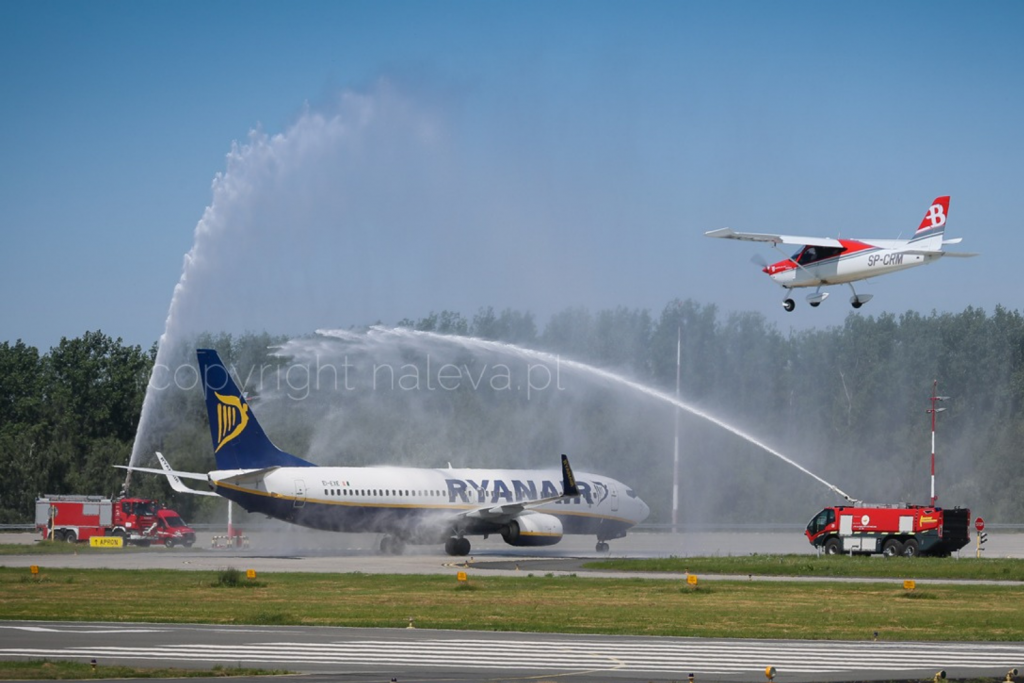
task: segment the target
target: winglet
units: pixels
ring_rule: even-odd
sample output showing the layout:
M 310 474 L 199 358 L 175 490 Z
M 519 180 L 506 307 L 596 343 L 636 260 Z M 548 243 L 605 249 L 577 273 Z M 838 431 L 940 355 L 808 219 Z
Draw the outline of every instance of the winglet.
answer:
M 561 457 L 562 463 L 562 482 L 563 496 L 568 497 L 574 497 L 580 495 L 578 487 L 567 456 L 563 453 Z
M 187 493 L 196 495 L 219 496 L 213 492 L 195 490 L 189 487 L 182 482 L 178 475 L 171 467 L 161 452 L 156 452 L 156 456 L 164 472 L 169 484 L 174 491 L 181 493 Z

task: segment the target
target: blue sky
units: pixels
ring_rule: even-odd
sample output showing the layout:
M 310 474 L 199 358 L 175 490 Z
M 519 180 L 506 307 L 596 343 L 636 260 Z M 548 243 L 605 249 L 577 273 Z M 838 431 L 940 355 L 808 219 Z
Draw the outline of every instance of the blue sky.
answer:
M 273 244 L 310 228 L 289 225 L 231 274 L 256 292 L 263 311 L 232 317 L 227 326 L 297 333 L 419 316 L 447 307 L 470 315 L 481 306 L 512 307 L 545 316 L 567 306 L 661 308 L 676 296 L 716 304 L 724 311 L 759 311 L 783 330 L 841 323 L 851 311 L 841 288 L 818 310 L 781 311 L 782 291 L 748 262 L 756 246 L 705 239 L 703 232 L 727 225 L 739 230 L 891 238 L 914 229 L 934 196 L 952 194 L 948 231 L 981 258 L 945 261 L 865 284 L 875 298 L 860 314 L 1023 306 L 1019 256 L 1011 247 L 1020 228 L 1024 146 L 1024 4 L 994 3 L 380 2 L 57 3 L 8 1 L 0 12 L 0 340 L 22 339 L 43 349 L 94 328 L 146 347 L 161 335 L 175 285 L 234 141 L 245 145 L 252 129 L 288 138 L 310 112 L 335 111 L 341 93 L 367 94 L 400 133 L 428 124 L 442 139 L 417 153 L 386 145 L 387 125 L 365 147 L 373 169 L 367 176 L 357 220 L 339 220 L 306 208 L 291 214 L 321 226 L 292 251 L 311 258 L 275 267 Z M 359 258 L 341 253 L 355 241 Z

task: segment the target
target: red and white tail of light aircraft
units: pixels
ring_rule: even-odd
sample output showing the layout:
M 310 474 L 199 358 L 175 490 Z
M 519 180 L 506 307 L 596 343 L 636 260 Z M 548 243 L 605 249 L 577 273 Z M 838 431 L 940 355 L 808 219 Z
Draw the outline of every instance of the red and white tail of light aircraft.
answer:
M 768 243 L 782 254 L 779 244 L 800 245 L 798 251 L 785 259 L 763 267 L 763 272 L 787 290 L 783 306 L 787 312 L 795 309 L 795 303 L 791 296 L 791 289 L 815 286 L 815 292 L 808 295 L 807 300 L 812 307 L 816 307 L 829 296 L 820 290 L 826 286 L 847 284 L 852 292 L 851 303 L 854 308 L 859 308 L 873 297 L 869 294 L 858 294 L 853 286 L 854 282 L 930 263 L 944 256 L 971 257 L 977 253 L 945 251 L 944 245 L 959 243 L 962 238 L 943 239 L 949 208 L 950 196 L 940 196 L 932 202 L 914 235 L 908 239 L 841 239 L 737 232 L 727 227 L 705 233 L 709 237 Z

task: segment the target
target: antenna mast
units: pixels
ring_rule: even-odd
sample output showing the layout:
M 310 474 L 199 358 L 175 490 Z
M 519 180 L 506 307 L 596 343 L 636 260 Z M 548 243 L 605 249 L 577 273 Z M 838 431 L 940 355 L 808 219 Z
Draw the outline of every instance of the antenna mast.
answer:
M 931 406 L 926 412 L 930 414 L 931 418 L 931 495 L 930 504 L 933 508 L 936 504 L 935 481 L 935 446 L 936 416 L 938 412 L 942 412 L 946 409 L 937 407 L 937 403 L 950 397 L 937 395 L 937 379 L 933 381 L 933 391 L 930 400 Z

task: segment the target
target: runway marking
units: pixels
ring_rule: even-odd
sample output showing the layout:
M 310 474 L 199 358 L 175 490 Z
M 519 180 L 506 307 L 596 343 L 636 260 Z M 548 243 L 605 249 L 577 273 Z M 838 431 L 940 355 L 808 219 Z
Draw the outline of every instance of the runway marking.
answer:
M 360 640 L 317 643 L 283 641 L 237 645 L 197 644 L 164 644 L 158 652 L 147 652 L 128 647 L 108 646 L 65 648 L 0 648 L 0 657 L 96 658 L 149 660 L 175 658 L 214 663 L 224 662 L 358 665 L 362 666 L 455 667 L 480 670 L 506 670 L 511 668 L 552 672 L 585 670 L 599 672 L 738 674 L 762 671 L 767 664 L 791 673 L 832 674 L 871 670 L 906 671 L 939 668 L 993 669 L 1020 666 L 1024 659 L 1024 644 L 962 643 L 857 643 L 826 641 L 718 641 L 658 639 L 652 642 L 636 640 L 513 640 L 449 638 L 430 638 L 408 641 Z

